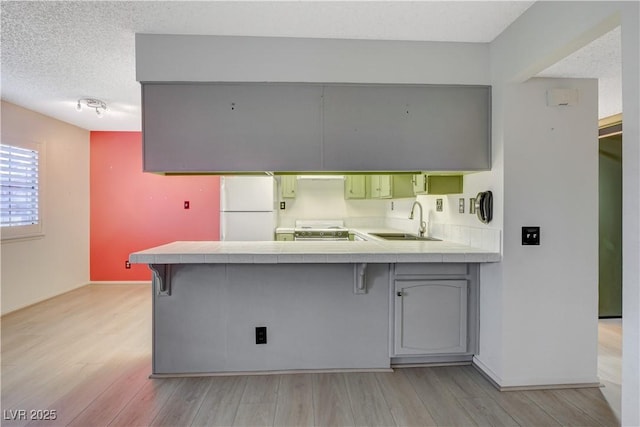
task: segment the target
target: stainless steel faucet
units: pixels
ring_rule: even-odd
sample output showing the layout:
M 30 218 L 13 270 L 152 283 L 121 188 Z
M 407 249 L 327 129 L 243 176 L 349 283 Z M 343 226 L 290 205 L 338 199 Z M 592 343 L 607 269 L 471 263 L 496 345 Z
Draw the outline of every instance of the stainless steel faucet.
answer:
M 419 234 L 421 237 L 424 236 L 426 229 L 426 224 L 424 220 L 423 219 L 423 208 L 421 204 L 417 201 L 415 201 L 412 206 L 411 211 L 409 217 L 409 219 L 413 219 L 414 213 L 414 209 L 416 205 L 420 208 L 420 219 Z

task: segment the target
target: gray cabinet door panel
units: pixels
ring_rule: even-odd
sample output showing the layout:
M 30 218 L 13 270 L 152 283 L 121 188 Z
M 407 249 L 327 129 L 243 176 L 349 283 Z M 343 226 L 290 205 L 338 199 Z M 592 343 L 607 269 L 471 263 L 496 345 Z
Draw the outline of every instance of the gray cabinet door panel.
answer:
M 409 280 L 395 282 L 396 295 L 395 312 L 395 355 L 454 353 L 463 353 L 467 351 L 467 292 L 468 284 L 466 280 Z
M 321 86 L 285 84 L 143 84 L 144 171 L 188 172 L 201 171 L 267 171 L 290 170 L 321 170 L 321 140 L 322 90 Z
M 323 166 L 327 170 L 490 170 L 490 87 L 468 86 L 333 85 L 324 87 L 324 132 Z

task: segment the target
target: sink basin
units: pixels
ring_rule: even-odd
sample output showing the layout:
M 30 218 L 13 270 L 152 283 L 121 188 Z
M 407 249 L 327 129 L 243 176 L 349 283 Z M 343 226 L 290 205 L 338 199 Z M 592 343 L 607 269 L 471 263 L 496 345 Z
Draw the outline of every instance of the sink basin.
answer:
M 387 240 L 410 241 L 441 241 L 441 239 L 431 238 L 433 237 L 420 236 L 412 234 L 402 233 L 371 233 L 371 235 Z

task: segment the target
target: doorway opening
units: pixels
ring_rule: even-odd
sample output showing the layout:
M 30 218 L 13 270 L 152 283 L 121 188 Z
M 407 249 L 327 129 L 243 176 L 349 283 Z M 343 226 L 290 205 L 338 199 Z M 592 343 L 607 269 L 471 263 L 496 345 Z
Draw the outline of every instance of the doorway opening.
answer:
M 622 137 L 622 118 L 619 114 L 600 121 L 599 138 L 599 279 L 599 318 L 622 318 Z

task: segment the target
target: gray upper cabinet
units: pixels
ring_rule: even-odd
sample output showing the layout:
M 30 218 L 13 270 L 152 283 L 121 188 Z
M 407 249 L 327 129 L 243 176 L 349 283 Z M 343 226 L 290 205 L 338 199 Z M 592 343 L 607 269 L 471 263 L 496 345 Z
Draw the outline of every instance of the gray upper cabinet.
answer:
M 490 169 L 491 88 L 487 86 L 309 84 L 266 83 L 157 83 L 143 85 L 143 114 L 144 170 L 152 172 L 238 172 L 261 171 L 469 171 Z
M 321 145 L 322 87 L 318 85 L 280 84 L 209 84 L 203 83 L 181 84 L 143 84 L 143 112 L 144 170 L 153 172 L 262 171 L 321 170 Z
M 469 171 L 490 169 L 490 95 L 490 87 L 484 86 L 362 85 L 333 85 L 325 87 L 324 93 L 323 152 L 323 165 L 326 170 L 393 170 L 397 171 L 428 170 L 444 171 L 451 170 Z

